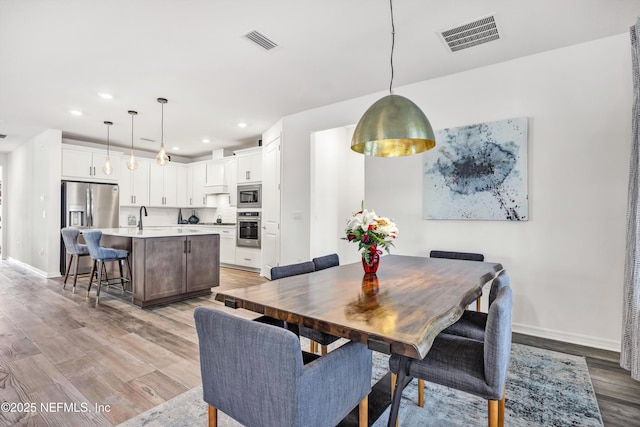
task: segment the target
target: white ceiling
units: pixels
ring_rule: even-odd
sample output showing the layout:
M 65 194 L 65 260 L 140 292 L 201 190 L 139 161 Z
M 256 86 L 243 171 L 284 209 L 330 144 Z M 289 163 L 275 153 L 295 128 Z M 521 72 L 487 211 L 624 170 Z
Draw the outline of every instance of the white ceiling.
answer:
M 215 149 L 244 145 L 256 145 L 261 133 L 278 119 L 297 112 L 388 89 L 391 34 L 389 3 L 385 0 L 91 0 L 0 0 L 0 133 L 9 135 L 0 142 L 0 152 L 7 152 L 46 128 L 61 129 L 64 137 L 106 144 L 105 120 L 112 120 L 111 139 L 113 145 L 128 147 L 131 143 L 131 119 L 126 110 L 136 110 L 134 147 L 156 152 L 160 139 L 160 97 L 166 98 L 164 140 L 169 154 L 196 158 Z M 396 38 L 394 87 L 626 32 L 640 14 L 640 0 L 394 0 Z M 490 14 L 494 12 L 503 39 L 451 54 L 436 32 Z M 241 37 L 254 28 L 280 45 L 269 52 Z M 112 101 L 99 98 L 98 91 L 114 94 Z M 69 115 L 69 109 L 79 109 L 85 114 L 80 117 Z M 246 129 L 236 126 L 240 121 L 247 123 Z

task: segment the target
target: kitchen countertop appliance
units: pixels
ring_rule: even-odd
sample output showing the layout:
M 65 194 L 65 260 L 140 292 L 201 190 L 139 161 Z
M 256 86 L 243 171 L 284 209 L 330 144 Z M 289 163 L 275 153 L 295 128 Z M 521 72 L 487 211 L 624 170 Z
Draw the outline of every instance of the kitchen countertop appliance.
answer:
M 117 184 L 107 184 L 66 181 L 62 181 L 61 196 L 61 228 L 67 227 L 88 228 L 119 228 L 119 188 Z M 66 249 L 60 235 L 60 271 L 63 276 L 70 258 L 66 253 Z M 91 257 L 80 257 L 79 274 L 89 273 L 91 266 Z

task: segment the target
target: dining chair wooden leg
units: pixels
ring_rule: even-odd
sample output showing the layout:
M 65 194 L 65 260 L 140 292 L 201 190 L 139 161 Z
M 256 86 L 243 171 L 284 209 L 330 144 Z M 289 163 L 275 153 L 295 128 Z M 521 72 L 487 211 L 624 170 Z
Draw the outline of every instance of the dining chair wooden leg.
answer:
M 505 383 L 505 387 L 502 398 L 499 402 L 498 417 L 498 423 L 499 427 L 504 427 L 505 406 L 506 396 L 506 385 Z
M 208 407 L 208 426 L 211 427 L 217 427 L 217 408 L 214 407 L 210 405 Z
M 480 312 L 481 310 L 481 300 L 479 297 L 476 301 L 476 311 Z
M 92 264 L 92 266 L 90 276 L 89 287 L 88 285 L 86 296 L 89 297 L 89 295 L 91 287 L 93 280 L 94 275 L 96 272 L 96 266 L 97 262 L 95 259 Z
M 397 375 L 393 373 L 391 375 L 391 398 L 393 398 L 395 387 L 397 379 Z
M 418 406 L 420 407 L 424 407 L 424 380 L 420 379 L 418 379 Z
M 491 427 L 498 427 L 498 411 L 499 401 L 495 400 L 488 400 L 488 426 Z
M 98 271 L 97 283 L 96 304 L 99 302 L 99 298 L 102 282 L 102 274 L 104 267 L 104 262 L 100 260 L 98 262 L 97 273 Z
M 120 279 L 122 290 L 124 293 L 125 289 L 125 285 L 123 273 L 123 267 L 122 263 L 125 262 L 122 260 L 118 260 L 117 262 L 119 267 Z
M 328 351 L 328 346 L 326 345 L 321 345 L 321 354 L 322 356 L 326 356 Z
M 391 399 L 393 400 L 394 393 L 396 386 L 397 379 L 397 375 L 393 373 L 391 373 Z M 399 423 L 399 419 L 397 418 L 396 417 L 395 427 L 398 427 Z
M 359 404 L 359 427 L 368 427 L 368 396 L 365 396 L 361 401 Z
M 75 256 L 73 255 L 72 255 L 67 266 L 67 267 L 63 283 L 63 289 L 65 289 L 69 274 L 71 266 L 72 263 Z
M 106 266 L 107 265 L 103 262 L 101 262 L 102 264 L 102 271 L 104 275 L 104 279 L 106 282 L 107 287 L 108 289 L 110 285 L 107 271 Z
M 73 293 L 75 293 L 77 281 L 79 266 L 79 261 L 80 257 L 77 255 L 76 254 L 75 259 L 74 273 L 73 284 Z
M 128 277 L 131 289 L 132 289 L 132 273 L 131 266 L 128 256 L 126 259 L 126 263 L 128 270 Z

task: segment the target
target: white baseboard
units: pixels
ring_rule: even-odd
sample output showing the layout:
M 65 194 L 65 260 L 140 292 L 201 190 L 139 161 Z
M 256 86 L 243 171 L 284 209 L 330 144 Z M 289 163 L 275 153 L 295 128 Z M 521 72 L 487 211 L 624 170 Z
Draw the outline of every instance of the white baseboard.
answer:
M 617 352 L 620 352 L 621 346 L 621 341 L 603 339 L 595 337 L 578 334 L 572 334 L 560 331 L 514 323 L 512 327 L 513 332 L 549 339 L 601 349 Z
M 61 277 L 61 274 L 59 272 L 53 273 L 47 273 L 31 265 L 11 257 L 7 257 L 6 260 L 10 262 L 18 265 L 44 278 L 54 278 Z

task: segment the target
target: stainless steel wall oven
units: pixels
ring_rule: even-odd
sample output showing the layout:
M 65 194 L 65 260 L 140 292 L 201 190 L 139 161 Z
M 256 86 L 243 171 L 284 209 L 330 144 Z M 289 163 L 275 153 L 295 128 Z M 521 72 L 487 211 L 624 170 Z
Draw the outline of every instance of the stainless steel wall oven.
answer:
M 261 225 L 260 212 L 254 211 L 239 211 L 237 219 L 237 235 L 236 242 L 237 246 L 259 248 L 261 247 Z

